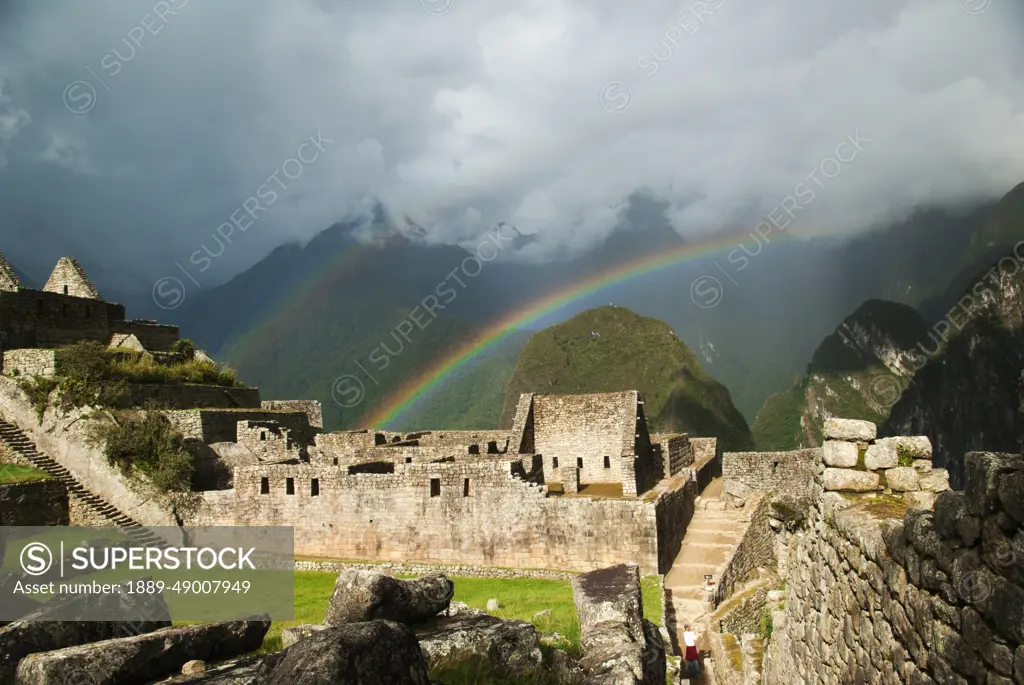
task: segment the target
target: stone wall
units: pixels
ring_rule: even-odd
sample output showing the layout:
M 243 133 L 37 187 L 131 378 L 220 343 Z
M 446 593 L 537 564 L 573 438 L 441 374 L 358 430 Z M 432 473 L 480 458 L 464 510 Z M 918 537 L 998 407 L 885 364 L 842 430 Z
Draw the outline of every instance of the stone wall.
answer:
M 110 333 L 133 334 L 147 350 L 153 352 L 170 352 L 180 337 L 178 326 L 160 324 L 154 321 L 140 320 L 119 320 L 112 323 Z
M 308 416 L 305 412 L 295 411 L 270 411 L 258 409 L 188 409 L 162 411 L 186 438 L 193 438 L 208 444 L 223 442 L 237 442 L 237 427 L 239 421 L 274 421 L 290 431 L 292 439 L 303 445 L 312 443 L 316 430 L 310 426 Z
M 335 559 L 490 566 L 567 571 L 586 571 L 631 559 L 649 573 L 659 573 L 659 532 L 668 540 L 681 537 L 680 520 L 665 513 L 676 505 L 672 488 L 645 500 L 547 496 L 546 487 L 524 481 L 512 474 L 524 468 L 520 461 L 507 459 L 434 464 L 396 464 L 394 474 L 349 474 L 344 469 L 299 465 L 265 465 L 235 468 L 233 491 L 204 493 L 205 505 L 194 521 L 199 525 L 295 525 L 296 555 Z M 663 522 L 664 530 L 658 530 L 659 508 Z M 675 488 L 683 487 L 686 479 L 680 479 Z
M 115 323 L 124 319 L 125 311 L 122 305 L 95 300 L 68 296 L 58 293 L 27 289 L 21 289 L 14 292 L 0 290 L 0 346 L 5 349 L 67 346 L 83 340 L 107 343 L 110 339 Z
M 694 463 L 694 453 L 688 434 L 670 435 L 661 435 L 657 434 L 650 437 L 660 457 L 660 461 L 663 466 L 664 477 L 671 477 L 681 472 L 682 469 Z
M 0 526 L 56 526 L 69 524 L 68 491 L 59 480 L 47 480 L 0 485 Z
M 676 477 L 669 488 L 656 501 L 656 515 L 657 537 L 659 541 L 658 552 L 659 573 L 667 574 L 681 548 L 683 538 L 694 513 L 694 504 L 698 491 L 697 484 L 692 476 L 683 475 Z
M 293 459 L 297 460 L 301 458 L 302 454 L 301 446 L 291 440 L 288 429 L 282 427 L 275 421 L 259 421 L 246 420 L 237 422 L 237 444 L 246 448 L 261 461 Z
M 69 517 L 69 521 L 68 525 L 75 526 L 106 527 L 112 527 L 117 525 L 112 520 L 98 513 L 74 494 L 69 494 L 68 501 Z
M 126 390 L 133 406 L 179 409 L 219 408 L 223 409 L 246 408 L 259 410 L 261 405 L 258 388 L 245 388 L 189 384 L 128 384 Z
M 55 358 L 55 351 L 51 349 L 38 349 L 27 348 L 3 351 L 2 372 L 8 375 L 17 376 L 35 376 L 50 377 L 54 375 L 56 363 Z
M 634 393 L 605 393 L 582 395 L 535 395 L 533 401 L 534 452 L 549 457 L 555 456 L 564 461 L 578 461 L 582 483 L 621 483 L 623 479 L 620 456 L 633 455 L 637 421 L 637 401 Z
M 689 440 L 695 461 L 702 462 L 718 455 L 717 438 L 708 438 L 690 437 Z
M 760 568 L 772 573 L 776 568 L 774 536 L 769 524 L 771 507 L 768 497 L 760 493 L 754 493 L 747 499 L 745 507 L 750 517 L 739 543 L 732 551 L 724 565 L 724 569 L 717 583 L 717 592 L 714 602 L 716 606 L 735 593 L 739 587 L 758 577 Z
M 409 563 L 338 562 L 334 561 L 297 560 L 294 567 L 296 571 L 309 571 L 337 573 L 347 569 L 359 569 L 363 568 L 390 575 L 408 575 L 419 576 L 435 573 L 442 573 L 452 577 L 496 578 L 494 579 L 531 578 L 557 580 L 570 580 L 577 574 L 568 572 L 539 569 L 519 569 L 464 565 L 433 565 Z
M 309 420 L 309 424 L 312 428 L 322 430 L 323 426 L 322 406 L 319 401 L 311 400 L 270 400 L 261 402 L 262 409 L 274 411 L 302 411 L 306 413 Z
M 1024 532 L 1024 459 L 1019 455 L 969 453 L 965 458 L 965 492 L 941 492 L 932 509 L 908 509 L 904 515 L 873 493 L 856 495 L 824 494 L 813 510 L 812 529 L 792 540 L 785 609 L 777 617 L 765 664 L 766 683 L 931 683 L 1008 685 L 1024 683 Z
M 725 492 L 736 497 L 744 498 L 754 491 L 783 495 L 796 499 L 809 505 L 813 497 L 813 485 L 821 458 L 821 450 L 816 448 L 783 452 L 727 452 L 722 455 L 722 472 Z

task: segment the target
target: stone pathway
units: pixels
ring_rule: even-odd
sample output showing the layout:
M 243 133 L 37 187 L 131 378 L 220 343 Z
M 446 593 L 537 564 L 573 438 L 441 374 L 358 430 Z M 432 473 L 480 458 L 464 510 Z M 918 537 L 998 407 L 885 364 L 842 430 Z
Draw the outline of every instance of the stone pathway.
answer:
M 743 510 L 727 507 L 725 501 L 720 498 L 722 487 L 721 479 L 715 479 L 703 492 L 687 529 L 681 549 L 665 579 L 668 598 L 667 623 L 675 629 L 669 631 L 678 653 L 683 654 L 685 650 L 681 648 L 683 628 L 687 623 L 693 625 L 698 634 L 698 648 L 702 655 L 702 676 L 687 681 L 684 676 L 683 683 L 706 684 L 714 683 L 713 666 L 707 657 L 710 651 L 708 619 L 714 609 L 710 601 L 711 594 L 717 586 L 722 566 L 740 540 L 745 524 Z M 713 585 L 708 588 L 704 575 L 713 575 Z

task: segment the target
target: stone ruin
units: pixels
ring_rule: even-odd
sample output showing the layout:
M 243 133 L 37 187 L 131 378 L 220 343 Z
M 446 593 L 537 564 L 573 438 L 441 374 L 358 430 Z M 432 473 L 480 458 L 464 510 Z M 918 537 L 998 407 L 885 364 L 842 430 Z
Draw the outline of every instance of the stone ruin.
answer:
M 646 573 L 662 573 L 676 555 L 696 491 L 694 447 L 688 434 L 650 436 L 637 391 L 575 395 L 523 394 L 511 431 L 428 431 L 401 433 L 368 430 L 314 433 L 308 441 L 271 422 L 239 422 L 232 447 L 214 446 L 223 458 L 233 453 L 231 488 L 204 492 L 202 505 L 190 525 L 294 525 L 297 554 L 311 557 L 554 570 L 586 571 L 632 560 Z M 714 440 L 699 442 L 704 464 L 716 459 Z M 244 447 L 250 458 L 239 459 L 237 447 Z

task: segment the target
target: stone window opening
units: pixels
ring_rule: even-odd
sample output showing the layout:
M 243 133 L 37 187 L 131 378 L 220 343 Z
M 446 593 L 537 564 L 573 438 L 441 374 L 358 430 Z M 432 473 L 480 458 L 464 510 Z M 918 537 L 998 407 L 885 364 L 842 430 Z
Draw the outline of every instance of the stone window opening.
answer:
M 465 478 L 463 486 L 463 497 L 470 497 L 470 478 Z
M 69 287 L 66 285 L 64 285 L 63 288 L 63 293 L 64 295 L 68 295 L 69 293 Z
M 262 477 L 260 487 L 260 493 L 264 495 L 269 494 L 270 490 L 269 483 L 269 477 Z
M 430 478 L 430 497 L 436 497 L 440 496 L 440 478 Z
M 315 497 L 319 496 L 320 492 L 319 479 L 314 477 L 311 481 L 311 496 Z
M 603 459 L 603 465 L 605 469 L 610 469 L 611 467 L 610 456 L 605 455 Z
M 577 458 L 577 468 L 582 470 L 584 466 L 583 459 L 584 458 Z
M 294 478 L 286 478 L 286 495 L 294 495 L 295 493 L 294 482 Z
M 495 454 L 499 453 L 496 441 L 489 441 L 487 451 L 488 454 Z
M 559 468 L 558 456 L 556 456 L 552 458 L 552 467 L 555 469 Z
M 333 465 L 336 466 L 337 466 L 339 462 L 337 457 L 334 457 L 333 460 Z
M 260 434 L 260 441 L 265 441 L 266 439 L 266 433 L 265 431 L 261 431 Z
M 775 462 L 774 460 L 771 467 L 772 471 L 772 475 L 776 475 L 777 474 L 777 470 L 780 462 L 776 460 Z
M 412 457 L 406 457 L 405 459 L 405 463 L 412 463 Z
M 479 445 L 475 444 L 473 444 L 469 446 L 469 454 L 474 455 L 479 455 L 480 453 Z

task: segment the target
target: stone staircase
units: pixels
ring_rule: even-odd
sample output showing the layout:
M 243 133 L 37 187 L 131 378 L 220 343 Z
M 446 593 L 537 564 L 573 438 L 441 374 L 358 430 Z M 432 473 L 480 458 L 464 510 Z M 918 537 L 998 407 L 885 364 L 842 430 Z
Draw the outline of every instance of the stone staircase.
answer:
M 697 501 L 694 514 L 687 528 L 680 551 L 664 580 L 668 602 L 666 608 L 666 623 L 674 628 L 670 633 L 678 654 L 682 654 L 685 648 L 681 646 L 684 626 L 691 623 L 698 634 L 698 649 L 705 654 L 711 649 L 708 640 L 711 630 L 709 619 L 715 608 L 713 601 L 724 565 L 740 541 L 747 524 L 743 510 L 730 507 L 719 498 L 713 487 L 709 486 Z M 698 678 L 687 681 L 684 674 L 682 682 L 701 683 L 714 683 L 713 669 L 709 668 Z M 707 584 L 705 575 L 712 575 L 712 585 Z
M 91 510 L 114 525 L 125 529 L 125 533 L 134 543 L 147 546 L 166 547 L 167 543 L 160 537 L 146 530 L 137 522 L 123 513 L 104 499 L 85 488 L 64 466 L 39 451 L 29 437 L 16 425 L 0 420 L 0 441 L 35 467 L 45 472 L 65 485 L 69 494 L 74 496 Z

